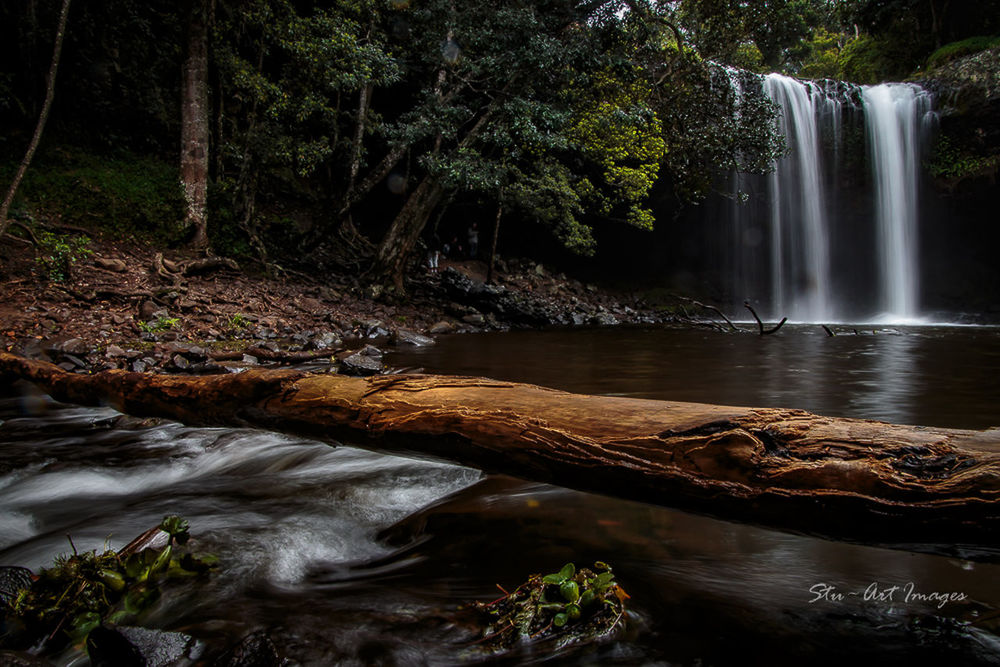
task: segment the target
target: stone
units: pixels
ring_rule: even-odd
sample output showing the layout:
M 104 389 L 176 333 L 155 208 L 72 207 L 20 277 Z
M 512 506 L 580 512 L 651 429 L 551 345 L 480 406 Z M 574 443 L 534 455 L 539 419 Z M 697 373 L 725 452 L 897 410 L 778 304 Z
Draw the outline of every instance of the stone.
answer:
M 140 360 L 135 360 L 131 365 L 131 370 L 134 372 L 140 373 L 144 372 L 148 369 L 148 365 L 144 361 Z
M 434 334 L 442 334 L 454 332 L 455 326 L 453 323 L 446 320 L 443 320 L 436 323 L 429 328 L 429 333 Z
M 115 344 L 111 344 L 106 348 L 105 353 L 106 358 L 126 357 L 126 352 L 122 348 Z
M 323 307 L 322 303 L 317 299 L 310 297 L 304 297 L 299 300 L 298 306 L 307 312 L 315 312 L 321 310 Z
M 103 269 L 115 272 L 123 272 L 127 270 L 127 266 L 126 262 L 120 259 L 98 257 L 94 259 L 95 266 L 96 265 Z
M 396 345 L 405 345 L 419 347 L 424 347 L 434 345 L 435 343 L 434 339 L 429 337 L 407 329 L 397 329 L 394 334 L 393 338 Z
M 83 369 L 87 369 L 89 366 L 87 362 L 80 358 L 74 355 L 68 354 L 64 354 L 64 359 L 68 362 L 72 364 L 76 368 Z
M 99 626 L 88 635 L 86 645 L 92 665 L 122 666 L 141 665 L 148 667 L 163 667 L 176 664 L 189 664 L 201 657 L 204 648 L 202 644 L 189 635 L 177 632 L 170 632 L 146 628 L 121 626 L 114 628 Z
M 272 641 L 264 631 L 257 631 L 245 637 L 235 646 L 222 655 L 213 663 L 213 667 L 279 667 L 285 664 Z
M 479 313 L 472 313 L 462 317 L 462 321 L 468 324 L 477 325 L 481 325 L 485 323 L 485 319 L 483 315 Z
M 257 357 L 248 354 L 244 354 L 242 358 L 242 362 L 249 365 L 258 365 L 259 361 Z
M 591 319 L 592 323 L 599 326 L 614 326 L 619 324 L 618 319 L 613 314 L 606 312 L 597 312 Z
M 345 375 L 362 377 L 380 374 L 382 370 L 381 358 L 358 353 L 345 357 L 341 362 L 340 372 Z
M 184 356 L 180 354 L 175 354 L 172 358 L 172 362 L 175 368 L 179 370 L 187 370 L 191 365 L 190 361 Z
M 56 345 L 54 349 L 67 354 L 76 355 L 87 355 L 91 350 L 91 346 L 80 338 L 71 338 Z
M 384 355 L 383 351 L 376 347 L 371 345 L 367 345 L 357 353 L 367 356 L 381 359 Z
M 325 332 L 317 336 L 311 341 L 311 345 L 314 349 L 323 350 L 333 348 L 342 345 L 342 340 L 338 335 L 332 332 Z

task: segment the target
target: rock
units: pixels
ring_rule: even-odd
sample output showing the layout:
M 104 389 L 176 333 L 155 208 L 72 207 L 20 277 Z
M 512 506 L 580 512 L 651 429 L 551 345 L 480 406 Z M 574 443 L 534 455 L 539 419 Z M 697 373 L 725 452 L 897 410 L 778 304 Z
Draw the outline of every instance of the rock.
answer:
M 191 365 L 190 361 L 187 358 L 180 354 L 177 354 L 172 357 L 172 362 L 175 368 L 179 370 L 187 370 Z
M 72 355 L 87 355 L 91 350 L 91 346 L 80 338 L 72 338 L 57 344 L 52 348 L 58 351 Z
M 145 372 L 148 368 L 148 366 L 143 360 L 137 360 L 131 363 L 131 371 L 139 373 Z
M 614 326 L 619 324 L 618 319 L 613 314 L 606 312 L 597 312 L 591 319 L 592 323 L 599 326 Z
M 299 300 L 298 306 L 306 312 L 314 312 L 322 310 L 323 306 L 319 300 L 311 297 L 304 297 Z
M 446 320 L 442 320 L 434 324 L 428 331 L 432 334 L 444 334 L 453 332 L 455 328 L 454 324 Z
M 477 325 L 481 325 L 485 323 L 485 319 L 483 315 L 479 313 L 472 313 L 462 317 L 462 321 L 468 324 Z
M 367 356 L 376 358 L 381 359 L 384 355 L 383 351 L 376 347 L 371 345 L 367 345 L 357 353 Z
M 272 641 L 264 631 L 258 631 L 246 636 L 235 646 L 222 655 L 213 663 L 213 667 L 278 667 L 285 664 Z
M 74 368 L 85 369 L 89 368 L 89 364 L 82 359 L 74 355 L 70 354 L 64 354 L 65 363 L 67 362 L 71 364 L 73 368 L 66 370 L 71 370 Z M 62 364 L 59 365 L 63 368 Z
M 342 341 L 338 335 L 332 332 L 325 332 L 315 337 L 310 343 L 314 349 L 322 350 L 342 346 Z
M 250 365 L 258 365 L 259 361 L 257 357 L 248 354 L 244 354 L 242 358 L 242 363 Z
M 32 571 L 26 568 L 13 566 L 0 567 L 0 603 L 10 606 L 16 598 L 20 590 L 31 587 L 32 581 Z
M 121 634 L 115 630 L 99 626 L 89 633 L 86 640 L 86 649 L 93 667 L 145 667 L 147 663 L 140 650 Z
M 407 329 L 397 329 L 394 334 L 393 339 L 396 345 L 406 345 L 418 347 L 424 347 L 434 345 L 435 341 L 431 338 Z
M 125 324 L 131 320 L 131 317 L 126 315 L 114 313 L 111 317 L 113 324 L 120 326 Z
M 345 375 L 362 377 L 380 374 L 382 370 L 381 358 L 359 353 L 355 353 L 341 360 L 340 372 Z
M 108 628 L 101 626 L 90 632 L 85 643 L 93 667 L 106 666 L 123 666 L 140 665 L 148 667 L 161 667 L 181 663 L 187 664 L 199 658 L 203 651 L 203 645 L 188 634 L 174 632 L 168 632 L 137 627 L 126 627 Z
M 120 259 L 106 258 L 98 257 L 94 259 L 95 265 L 107 270 L 115 272 L 123 272 L 127 270 L 127 266 L 126 262 Z
M 115 344 L 111 344 L 106 348 L 105 353 L 106 358 L 112 358 L 123 357 L 127 356 L 125 350 Z

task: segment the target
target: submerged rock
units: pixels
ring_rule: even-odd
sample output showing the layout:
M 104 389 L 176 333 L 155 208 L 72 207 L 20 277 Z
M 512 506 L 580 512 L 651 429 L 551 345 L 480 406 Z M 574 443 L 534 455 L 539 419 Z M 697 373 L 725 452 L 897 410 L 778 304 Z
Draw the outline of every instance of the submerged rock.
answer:
M 213 663 L 213 667 L 278 667 L 286 663 L 279 654 L 272 640 L 265 631 L 257 631 L 245 637 L 235 646 L 221 656 Z

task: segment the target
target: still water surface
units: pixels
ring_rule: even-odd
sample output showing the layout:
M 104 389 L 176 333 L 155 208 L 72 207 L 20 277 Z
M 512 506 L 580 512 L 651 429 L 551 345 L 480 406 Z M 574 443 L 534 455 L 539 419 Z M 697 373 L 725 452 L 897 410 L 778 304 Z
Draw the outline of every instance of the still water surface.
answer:
M 897 662 L 906 659 L 943 664 L 1000 664 L 1000 622 L 987 618 L 1000 610 L 1000 565 L 832 542 L 700 517 L 673 510 L 494 476 L 455 466 L 390 457 L 256 431 L 121 424 L 113 411 L 56 406 L 36 399 L 13 398 L 0 402 L 0 563 L 39 567 L 67 549 L 66 534 L 81 548 L 119 547 L 170 512 L 188 517 L 200 548 L 220 555 L 225 568 L 195 594 L 169 594 L 147 622 L 222 643 L 266 627 L 284 653 L 301 664 L 451 664 L 483 660 L 468 648 L 475 636 L 455 619 L 457 607 L 471 600 L 491 600 L 533 572 L 557 570 L 566 561 L 609 561 L 633 599 L 629 636 L 587 649 L 527 649 L 500 662 L 716 665 Z M 887 330 L 829 337 L 819 328 L 787 327 L 774 337 L 656 329 L 530 332 L 445 338 L 435 347 L 394 355 L 389 362 L 444 373 L 483 375 L 589 393 L 735 404 L 799 407 L 826 414 L 971 428 L 1000 424 L 1000 330 L 987 328 Z M 905 600 L 907 584 L 918 592 L 961 593 L 966 600 L 943 605 Z M 876 589 L 884 599 L 864 599 Z

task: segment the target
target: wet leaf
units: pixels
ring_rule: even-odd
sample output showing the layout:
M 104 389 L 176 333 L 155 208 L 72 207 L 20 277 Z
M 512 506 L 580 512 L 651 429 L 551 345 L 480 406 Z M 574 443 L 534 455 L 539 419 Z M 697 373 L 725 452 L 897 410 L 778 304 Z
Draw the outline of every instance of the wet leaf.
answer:
M 580 597 L 578 584 L 574 581 L 565 581 L 560 587 L 560 592 L 565 599 L 569 602 L 576 602 Z
M 569 616 L 565 613 L 559 613 L 554 616 L 553 620 L 553 624 L 557 627 L 563 627 L 567 623 Z

